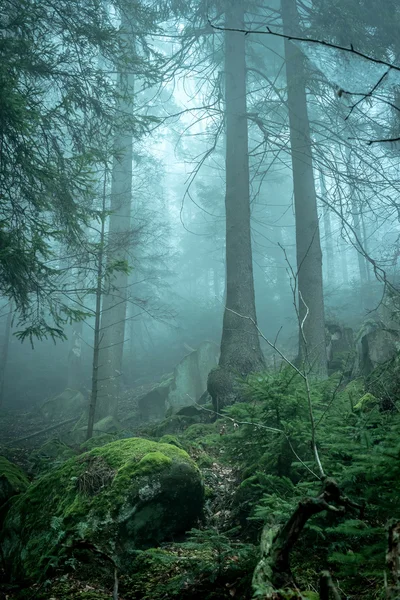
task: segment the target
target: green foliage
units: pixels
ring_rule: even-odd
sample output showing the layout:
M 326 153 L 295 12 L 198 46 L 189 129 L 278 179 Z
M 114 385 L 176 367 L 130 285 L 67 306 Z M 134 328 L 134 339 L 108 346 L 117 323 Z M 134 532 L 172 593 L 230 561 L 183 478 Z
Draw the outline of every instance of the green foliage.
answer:
M 363 506 L 362 510 L 348 508 L 344 515 L 320 514 L 309 521 L 293 553 L 293 568 L 301 588 L 306 589 L 316 580 L 321 567 L 329 568 L 340 581 L 343 589 L 357 599 L 366 586 L 379 585 L 385 565 L 386 537 L 385 530 L 389 518 L 400 518 L 398 498 L 400 494 L 400 412 L 396 410 L 398 362 L 397 358 L 373 372 L 367 381 L 355 380 L 344 386 L 338 373 L 324 382 L 311 383 L 311 397 L 316 428 L 316 440 L 325 472 L 336 479 L 347 496 Z M 302 497 L 319 495 L 320 484 L 310 471 L 317 472 L 310 446 L 311 432 L 304 381 L 287 369 L 278 374 L 253 375 L 242 385 L 248 402 L 230 407 L 225 412 L 235 423 L 225 437 L 225 457 L 240 470 L 242 480 L 235 497 L 236 514 L 244 532 L 252 535 L 251 522 L 259 529 L 262 522 L 274 527 L 286 522 Z M 390 389 L 391 403 L 381 401 L 384 389 Z M 315 564 L 316 553 L 321 559 Z
M 153 549 L 138 553 L 132 565 L 131 575 L 125 578 L 121 585 L 124 596 L 129 599 L 158 600 L 165 598 L 191 599 L 196 598 L 207 600 L 228 598 L 232 597 L 230 590 L 242 598 L 246 598 L 250 587 L 250 580 L 257 558 L 257 550 L 254 546 L 234 541 L 235 531 L 222 534 L 214 529 L 197 530 L 193 528 L 185 542 L 169 546 L 164 549 Z
M 136 54 L 130 52 L 117 28 L 113 13 L 101 0 L 59 0 L 56 5 L 49 0 L 38 2 L 5 0 L 2 4 L 2 17 L 0 25 L 0 147 L 0 294 L 14 300 L 20 340 L 39 338 L 64 339 L 63 327 L 71 321 L 85 318 L 87 312 L 70 308 L 65 298 L 71 288 L 63 279 L 64 270 L 58 266 L 61 246 L 72 255 L 80 252 L 86 226 L 98 215 L 93 205 L 98 193 L 98 172 L 113 160 L 111 142 L 113 134 L 121 130 L 140 137 L 155 121 L 154 117 L 125 116 L 121 118 L 117 103 L 124 101 L 106 71 L 126 69 L 137 73 L 143 81 L 157 80 L 157 54 L 151 52 L 142 35 L 136 36 Z M 115 10 L 130 10 L 134 16 L 134 28 L 149 33 L 155 29 L 160 13 L 145 2 L 118 0 L 114 4 Z M 111 266 L 112 270 L 127 270 L 127 265 L 122 263 Z

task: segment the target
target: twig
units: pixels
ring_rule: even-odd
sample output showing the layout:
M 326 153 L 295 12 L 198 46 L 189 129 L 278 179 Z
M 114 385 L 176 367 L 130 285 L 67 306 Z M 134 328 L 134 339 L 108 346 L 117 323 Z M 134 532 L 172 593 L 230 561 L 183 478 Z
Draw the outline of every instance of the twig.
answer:
M 249 320 L 254 326 L 259 334 L 267 343 L 271 347 L 275 350 L 288 365 L 296 371 L 304 381 L 305 383 L 309 411 L 311 424 L 311 430 L 312 444 L 314 455 L 320 474 L 319 479 L 325 479 L 326 475 L 323 469 L 316 443 L 315 426 L 312 404 L 311 393 L 308 376 L 292 363 L 275 344 L 268 340 L 262 332 L 253 318 L 241 314 L 227 307 L 226 310 L 235 314 L 241 318 Z
M 304 467 L 307 470 L 316 478 L 321 481 L 321 479 L 299 456 L 295 450 L 292 444 L 290 439 L 284 430 L 267 426 L 262 424 L 245 421 L 239 421 L 233 418 L 226 415 L 210 409 L 208 409 L 194 401 L 188 394 L 186 394 L 192 401 L 196 406 L 203 410 L 211 413 L 225 419 L 230 420 L 233 424 L 242 425 L 249 425 L 253 427 L 258 428 L 264 429 L 273 433 L 277 433 L 283 435 L 288 443 L 291 450 L 296 458 Z

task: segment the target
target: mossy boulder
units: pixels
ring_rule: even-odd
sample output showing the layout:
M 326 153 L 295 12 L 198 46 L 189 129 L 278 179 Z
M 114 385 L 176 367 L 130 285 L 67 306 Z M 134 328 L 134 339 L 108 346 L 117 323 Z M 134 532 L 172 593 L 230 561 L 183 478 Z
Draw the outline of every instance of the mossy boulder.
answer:
M 38 580 L 55 567 L 61 570 L 66 560 L 71 559 L 83 544 L 91 546 L 116 562 L 122 571 L 128 566 L 135 550 L 154 546 L 190 528 L 201 514 L 204 494 L 200 472 L 186 452 L 170 444 L 163 444 L 139 438 L 131 438 L 114 442 L 69 460 L 59 468 L 50 472 L 35 483 L 13 504 L 7 516 L 0 541 L 6 567 L 12 579 Z
M 55 397 L 44 402 L 40 409 L 41 414 L 48 420 L 65 418 L 64 419 L 72 418 L 81 414 L 88 409 L 88 402 L 80 392 L 72 389 L 65 389 L 62 393 Z

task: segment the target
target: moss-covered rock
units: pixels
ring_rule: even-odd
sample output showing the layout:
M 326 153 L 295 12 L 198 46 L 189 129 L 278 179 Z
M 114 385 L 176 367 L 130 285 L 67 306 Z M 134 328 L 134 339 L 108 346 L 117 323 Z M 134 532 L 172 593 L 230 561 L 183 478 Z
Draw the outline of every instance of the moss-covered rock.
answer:
M 7 516 L 1 540 L 4 560 L 12 578 L 35 580 L 55 567 L 62 567 L 66 559 L 71 559 L 82 544 L 90 545 L 114 560 L 122 570 L 129 564 L 131 555 L 135 550 L 152 546 L 190 528 L 201 513 L 204 493 L 199 471 L 186 452 L 170 444 L 162 444 L 139 438 L 133 438 L 117 441 L 91 451 L 68 461 L 58 469 L 52 471 L 35 483 L 14 503 Z
M 182 448 L 182 444 L 180 442 L 175 436 L 171 435 L 164 435 L 159 441 L 160 443 L 169 444 L 173 445 L 179 448 Z

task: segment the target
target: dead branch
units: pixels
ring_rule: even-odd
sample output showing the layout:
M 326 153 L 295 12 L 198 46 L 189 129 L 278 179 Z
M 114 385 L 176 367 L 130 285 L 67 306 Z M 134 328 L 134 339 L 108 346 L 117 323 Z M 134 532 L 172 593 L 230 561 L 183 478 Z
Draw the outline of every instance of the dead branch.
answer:
M 9 445 L 13 445 L 23 441 L 25 441 L 49 432 L 61 427 L 78 421 L 80 417 L 73 417 L 73 418 L 63 421 L 51 426 L 39 431 L 17 439 L 10 442 Z
M 290 553 L 309 519 L 316 514 L 326 511 L 343 514 L 347 507 L 362 509 L 361 505 L 355 503 L 344 496 L 335 480 L 327 477 L 324 482 L 322 491 L 319 496 L 302 499 L 286 523 L 282 527 L 270 529 L 269 525 L 265 527 L 262 535 L 261 546 L 262 557 L 255 570 L 253 578 L 253 589 L 267 599 L 277 598 L 276 594 L 277 590 L 297 587 L 290 569 Z

